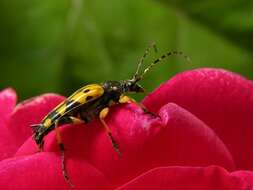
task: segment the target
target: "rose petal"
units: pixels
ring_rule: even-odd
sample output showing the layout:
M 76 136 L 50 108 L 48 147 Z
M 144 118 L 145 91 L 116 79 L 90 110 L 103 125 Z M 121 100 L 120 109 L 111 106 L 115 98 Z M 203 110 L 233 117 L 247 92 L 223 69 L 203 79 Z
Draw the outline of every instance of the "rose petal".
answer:
M 117 189 L 118 190 L 139 190 L 154 189 L 165 190 L 170 189 L 183 190 L 187 189 L 188 190 L 201 190 L 205 189 L 206 190 L 252 190 L 253 186 L 251 186 L 239 178 L 230 175 L 227 171 L 220 167 L 215 166 L 211 166 L 206 168 L 196 167 L 171 167 L 157 168 L 149 171 L 140 176 L 128 183 Z
M 69 185 L 64 180 L 61 169 L 61 161 L 59 156 L 52 153 L 39 153 L 35 155 L 22 157 L 6 160 L 0 162 L 0 189 L 7 190 L 11 190 L 15 189 L 22 190 L 32 189 L 41 190 L 53 190 L 57 189 L 66 190 L 70 189 Z M 74 186 L 73 190 L 79 190 L 87 189 L 91 190 L 104 189 L 109 189 L 109 185 L 104 176 L 97 170 L 92 166 L 83 161 L 75 160 L 67 160 L 67 170 Z
M 10 115 L 12 112 L 16 104 L 17 98 L 16 93 L 13 89 L 9 88 L 6 89 L 0 92 L 0 123 L 4 123 L 6 125 L 8 120 L 9 120 Z
M 232 176 L 235 176 L 240 178 L 246 182 L 247 183 L 253 185 L 253 172 L 251 171 L 247 171 L 239 170 L 241 171 L 236 171 L 231 173 Z
M 15 150 L 15 147 L 12 142 L 14 141 L 14 137 L 12 135 L 9 131 L 7 127 L 9 120 L 9 118 L 15 106 L 16 102 L 16 94 L 14 90 L 9 88 L 0 92 L 0 160 L 7 158 L 13 154 Z
M 60 129 L 62 138 L 66 148 L 65 155 L 66 153 L 66 157 L 72 157 L 80 159 L 87 159 L 90 152 L 94 151 L 93 148 L 93 143 L 95 143 L 97 138 L 98 134 L 102 132 L 102 128 L 95 120 L 95 122 L 85 125 L 66 125 L 61 127 Z M 15 156 L 29 155 L 33 154 L 38 151 L 38 148 L 33 138 L 31 136 L 30 138 L 26 140 L 24 144 L 20 147 Z M 55 131 L 51 131 L 44 139 L 45 143 L 44 146 L 44 151 L 54 152 L 58 152 L 59 154 L 59 148 L 56 142 Z
M 0 161 L 7 158 L 11 156 L 15 153 L 16 149 L 16 147 L 14 143 L 13 144 L 14 139 L 12 135 L 6 127 L 1 124 L 0 125 Z
M 168 104 L 161 110 L 160 114 L 161 120 L 144 113 L 139 107 L 132 105 L 119 106 L 112 108 L 111 113 L 106 122 L 112 129 L 113 134 L 118 143 L 122 152 L 121 158 L 117 155 L 107 135 L 103 132 L 101 124 L 96 121 L 86 126 L 82 125 L 68 126 L 62 128 L 62 138 L 67 149 L 66 153 L 67 157 L 71 157 L 87 160 L 104 173 L 114 186 L 114 187 L 140 174 L 145 171 L 154 167 L 172 165 L 183 165 L 206 166 L 212 164 L 217 164 L 225 167 L 229 169 L 233 169 L 233 161 L 229 153 L 224 145 L 210 129 L 202 122 L 185 110 L 174 104 Z M 55 134 L 51 133 L 46 137 L 45 151 L 59 151 L 55 141 Z M 20 148 L 18 155 L 35 152 L 35 145 L 33 141 L 29 140 Z
M 142 110 L 132 106 L 126 106 L 125 109 L 120 109 L 114 113 L 109 119 L 108 123 L 111 127 L 114 135 L 120 146 L 122 153 L 122 157 L 117 156 L 110 142 L 105 134 L 100 133 L 98 141 L 94 148 L 92 155 L 90 162 L 98 168 L 112 181 L 115 186 L 121 184 L 147 170 L 155 167 L 173 165 L 206 166 L 212 164 L 217 164 L 229 169 L 234 169 L 233 159 L 224 145 L 216 135 L 202 122 L 190 113 L 174 104 L 168 104 L 161 109 L 159 113 L 161 120 L 158 118 L 153 119 L 151 115 L 143 114 Z
M 183 107 L 198 117 L 214 130 L 226 145 L 232 154 L 235 160 L 237 168 L 246 169 L 253 169 L 253 147 L 253 129 L 252 125 L 253 121 L 253 83 L 238 75 L 221 69 L 198 69 L 191 71 L 182 73 L 174 77 L 162 85 L 143 100 L 143 103 L 150 111 L 157 112 L 161 106 L 166 104 L 169 102 L 173 102 Z
M 41 96 L 33 98 L 32 98 L 21 103 L 17 106 L 11 117 L 9 124 L 9 129 L 15 138 L 15 142 L 11 142 L 16 144 L 16 147 L 20 146 L 26 139 L 32 135 L 32 130 L 30 126 L 30 125 L 39 123 L 46 114 L 50 111 L 58 104 L 65 99 L 61 96 L 53 94 L 46 94 Z

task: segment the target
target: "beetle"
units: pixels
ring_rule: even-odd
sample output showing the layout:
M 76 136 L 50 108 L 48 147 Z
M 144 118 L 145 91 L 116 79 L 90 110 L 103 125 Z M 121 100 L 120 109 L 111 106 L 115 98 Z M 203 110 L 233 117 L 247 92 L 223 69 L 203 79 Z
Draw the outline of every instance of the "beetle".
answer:
M 112 143 L 113 147 L 120 156 L 121 154 L 118 143 L 115 140 L 110 129 L 104 120 L 109 113 L 109 109 L 112 105 L 117 104 L 122 104 L 136 101 L 125 94 L 130 92 L 137 93 L 144 92 L 144 90 L 138 83 L 144 76 L 152 67 L 160 62 L 167 57 L 174 54 L 184 55 L 183 56 L 188 59 L 182 52 L 176 51 L 172 51 L 167 53 L 156 59 L 140 74 L 140 69 L 143 63 L 145 58 L 148 54 L 152 46 L 156 52 L 156 46 L 153 44 L 147 48 L 144 54 L 139 61 L 137 69 L 132 79 L 125 80 L 119 81 L 107 81 L 101 84 L 90 84 L 83 87 L 79 89 L 70 96 L 56 107 L 48 114 L 43 119 L 40 124 L 31 125 L 34 133 L 33 137 L 41 152 L 43 150 L 44 140 L 43 140 L 46 135 L 54 129 L 56 133 L 56 138 L 61 154 L 61 165 L 64 178 L 71 186 L 73 186 L 67 173 L 65 166 L 65 153 L 64 155 L 65 148 L 61 136 L 60 132 L 59 127 L 65 124 L 83 124 L 88 123 L 94 119 L 98 118 L 104 128 L 110 139 Z M 146 108 L 142 104 L 135 102 L 147 113 L 152 113 L 146 110 Z

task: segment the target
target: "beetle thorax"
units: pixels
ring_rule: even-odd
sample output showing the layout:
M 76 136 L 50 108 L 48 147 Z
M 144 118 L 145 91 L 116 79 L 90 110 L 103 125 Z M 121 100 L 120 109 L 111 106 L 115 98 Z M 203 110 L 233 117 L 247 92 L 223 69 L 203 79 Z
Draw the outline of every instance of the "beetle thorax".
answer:
M 122 88 L 121 82 L 117 81 L 107 81 L 102 84 L 102 85 L 105 91 L 105 95 L 106 94 L 112 97 L 112 98 L 116 98 L 116 99 L 120 97 L 121 94 L 123 93 Z

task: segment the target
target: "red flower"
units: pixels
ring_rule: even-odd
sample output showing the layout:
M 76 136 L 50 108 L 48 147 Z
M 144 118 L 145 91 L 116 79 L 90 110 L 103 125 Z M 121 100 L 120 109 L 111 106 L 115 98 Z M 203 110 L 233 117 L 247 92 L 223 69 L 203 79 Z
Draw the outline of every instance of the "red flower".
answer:
M 181 190 L 185 189 L 194 190 L 204 189 L 209 190 L 248 190 L 253 189 L 253 162 L 253 83 L 238 75 L 227 71 L 215 69 L 199 69 L 180 74 L 163 84 L 143 100 L 143 104 L 151 111 L 158 113 L 160 117 L 155 118 L 148 114 L 143 113 L 141 109 L 134 104 L 129 104 L 114 106 L 106 120 L 120 146 L 122 158 L 117 155 L 99 122 L 95 121 L 87 125 L 63 126 L 61 130 L 66 149 L 67 169 L 76 189 L 106 189 L 110 190 L 173 189 Z M 48 94 L 23 102 L 15 107 L 16 99 L 15 92 L 9 88 L 0 93 L 0 160 L 0 189 L 7 190 L 45 189 L 49 190 L 69 188 L 62 175 L 58 148 L 53 131 L 45 138 L 45 152 L 36 153 L 37 147 L 31 137 L 32 133 L 29 126 L 40 121 L 46 114 L 64 98 L 53 94 Z

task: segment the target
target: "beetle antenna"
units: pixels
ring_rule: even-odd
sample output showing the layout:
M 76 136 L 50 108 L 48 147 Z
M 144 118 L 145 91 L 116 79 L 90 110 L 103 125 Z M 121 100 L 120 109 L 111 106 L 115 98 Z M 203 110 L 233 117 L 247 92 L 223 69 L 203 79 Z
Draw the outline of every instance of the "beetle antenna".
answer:
M 154 52 L 157 53 L 157 47 L 155 43 L 154 42 L 150 44 L 146 49 L 142 57 L 141 57 L 137 67 L 136 73 L 134 75 L 133 79 L 137 79 L 139 77 L 137 77 L 139 73 L 139 71 L 141 67 L 142 63 L 143 64 L 146 57 L 149 53 L 151 49 L 154 49 Z
M 160 57 L 153 61 L 143 72 L 140 76 L 136 77 L 138 79 L 136 80 L 141 80 L 146 73 L 155 65 L 159 63 L 166 58 L 172 55 L 177 55 L 181 56 L 185 59 L 186 59 L 187 62 L 191 63 L 191 61 L 190 57 L 186 55 L 181 51 L 172 51 L 168 52 L 164 54 Z

